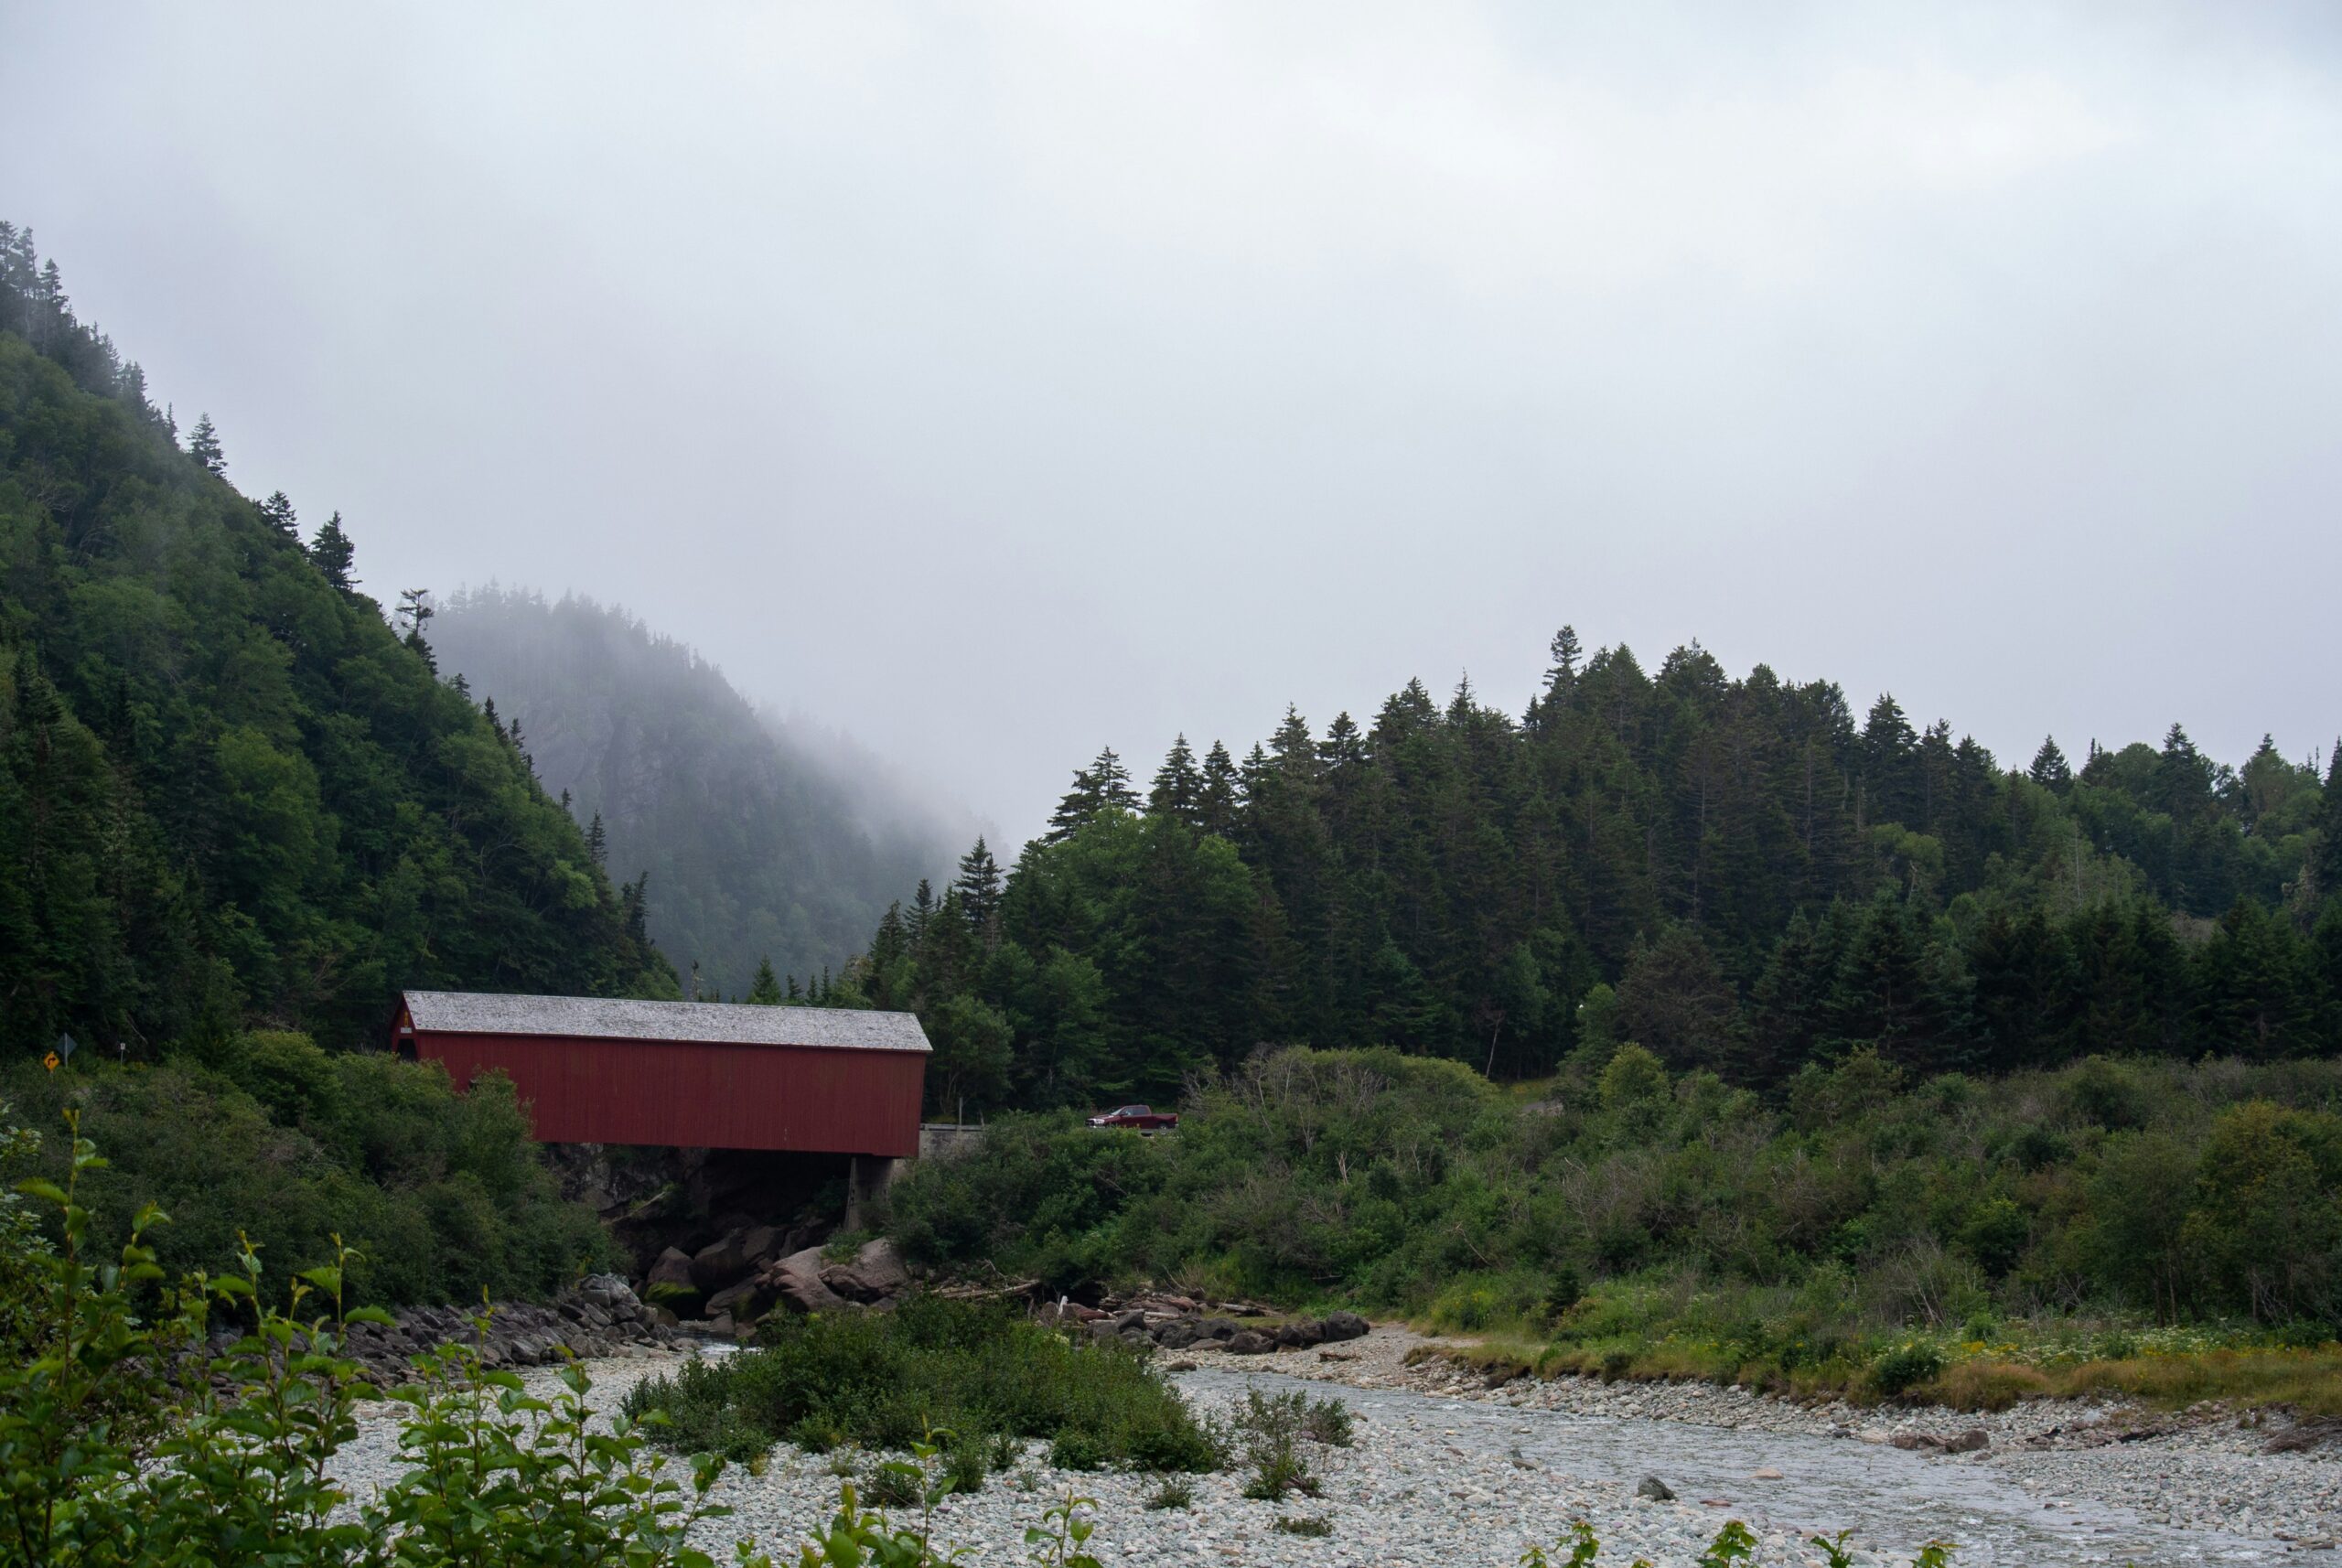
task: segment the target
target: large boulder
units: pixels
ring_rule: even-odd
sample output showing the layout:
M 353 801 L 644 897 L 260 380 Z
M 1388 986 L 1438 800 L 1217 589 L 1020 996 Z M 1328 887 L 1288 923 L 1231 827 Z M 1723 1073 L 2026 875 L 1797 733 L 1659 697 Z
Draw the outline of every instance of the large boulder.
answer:
M 908 1291 L 912 1283 L 910 1273 L 898 1251 L 890 1240 L 879 1238 L 865 1243 L 856 1252 L 853 1266 L 858 1278 L 879 1297 L 897 1296 Z
M 705 1311 L 712 1317 L 719 1314 L 728 1315 L 741 1324 L 751 1322 L 759 1316 L 770 1299 L 771 1292 L 754 1277 L 739 1281 L 710 1295 L 705 1304 Z
M 1276 1348 L 1275 1342 L 1268 1337 L 1253 1330 L 1244 1329 L 1237 1332 L 1227 1340 L 1224 1348 L 1229 1353 L 1236 1355 L 1259 1355 L 1271 1353 Z
M 1196 1324 L 1198 1338 L 1226 1342 L 1240 1332 L 1240 1326 L 1229 1318 L 1218 1316 L 1201 1318 Z
M 1324 1339 L 1330 1342 L 1344 1341 L 1364 1337 L 1370 1331 L 1370 1324 L 1359 1315 L 1347 1311 L 1337 1311 L 1325 1318 L 1321 1326 Z
M 624 1277 L 611 1273 L 587 1275 L 575 1286 L 575 1294 L 582 1301 L 609 1313 L 613 1318 L 623 1320 L 639 1316 L 641 1303 Z
M 751 1264 L 741 1245 L 745 1232 L 732 1230 L 703 1248 L 691 1260 L 691 1281 L 704 1292 L 714 1292 L 739 1280 L 749 1272 Z
M 666 1285 L 682 1287 L 693 1287 L 692 1258 L 676 1248 L 669 1247 L 663 1251 L 650 1267 L 646 1281 L 649 1286 Z
M 1272 1336 L 1280 1347 L 1289 1348 L 1312 1348 L 1324 1341 L 1325 1336 L 1321 1324 L 1305 1320 L 1298 1320 L 1280 1326 Z
M 829 1264 L 821 1269 L 821 1279 L 832 1291 L 845 1299 L 867 1305 L 893 1298 L 908 1290 L 911 1281 L 908 1271 L 892 1243 L 881 1238 L 864 1244 L 850 1262 Z
M 739 1238 L 737 1245 L 749 1268 L 759 1268 L 783 1254 L 786 1237 L 780 1230 L 769 1225 L 757 1225 L 748 1229 Z
M 1172 1320 L 1160 1326 L 1154 1331 L 1155 1343 L 1167 1349 L 1179 1349 L 1190 1347 L 1198 1341 L 1199 1335 L 1196 1323 L 1192 1319 L 1181 1318 Z
M 770 1264 L 757 1275 L 759 1282 L 770 1287 L 780 1299 L 800 1310 L 809 1312 L 836 1311 L 848 1305 L 824 1280 L 821 1248 L 813 1247 L 793 1253 Z

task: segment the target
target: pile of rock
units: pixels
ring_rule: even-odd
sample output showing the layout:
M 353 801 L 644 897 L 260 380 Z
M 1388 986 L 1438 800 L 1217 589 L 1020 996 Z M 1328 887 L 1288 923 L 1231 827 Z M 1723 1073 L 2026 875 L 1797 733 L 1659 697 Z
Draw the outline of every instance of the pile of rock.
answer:
M 494 1305 L 482 1332 L 478 1311 L 444 1306 L 401 1308 L 391 1326 L 362 1323 L 350 1325 L 348 1335 L 349 1352 L 377 1382 L 390 1384 L 411 1379 L 414 1356 L 446 1344 L 478 1345 L 483 1365 L 491 1370 L 552 1364 L 568 1358 L 607 1356 L 671 1346 L 679 1337 L 639 1301 L 625 1280 L 613 1274 L 589 1276 L 546 1305 L 514 1303 Z
M 911 1287 L 911 1277 L 893 1242 L 881 1239 L 862 1244 L 850 1258 L 832 1259 L 817 1245 L 779 1255 L 778 1230 L 761 1226 L 729 1233 L 691 1256 L 671 1247 L 651 1266 L 644 1289 L 652 1301 L 679 1312 L 692 1309 L 704 1316 L 704 1332 L 735 1335 L 777 1307 L 809 1312 L 841 1310 L 852 1305 L 887 1309 Z
M 1043 1311 L 1044 1317 L 1087 1321 L 1093 1340 L 1119 1339 L 1133 1345 L 1151 1345 L 1166 1350 L 1215 1349 L 1236 1355 L 1262 1355 L 1283 1350 L 1298 1350 L 1365 1337 L 1371 1326 L 1357 1314 L 1340 1310 L 1321 1319 L 1295 1318 L 1272 1323 L 1266 1309 L 1251 1303 L 1219 1306 L 1177 1296 L 1156 1296 L 1126 1302 L 1118 1307 L 1086 1308 L 1069 1302 Z

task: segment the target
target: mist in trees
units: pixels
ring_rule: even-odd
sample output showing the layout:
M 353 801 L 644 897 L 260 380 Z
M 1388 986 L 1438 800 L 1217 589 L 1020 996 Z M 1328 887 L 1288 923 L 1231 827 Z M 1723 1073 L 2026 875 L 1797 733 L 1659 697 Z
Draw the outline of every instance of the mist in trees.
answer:
M 437 605 L 429 640 L 441 670 L 525 726 L 536 773 L 589 830 L 598 856 L 623 880 L 649 876 L 644 915 L 648 935 L 680 964 L 699 963 L 703 995 L 741 997 L 755 986 L 760 962 L 808 978 L 841 966 L 865 945 L 878 917 L 905 885 L 948 866 L 964 820 L 919 800 L 892 771 L 848 746 L 761 713 L 683 643 L 658 635 L 618 607 L 493 587 L 459 594 Z

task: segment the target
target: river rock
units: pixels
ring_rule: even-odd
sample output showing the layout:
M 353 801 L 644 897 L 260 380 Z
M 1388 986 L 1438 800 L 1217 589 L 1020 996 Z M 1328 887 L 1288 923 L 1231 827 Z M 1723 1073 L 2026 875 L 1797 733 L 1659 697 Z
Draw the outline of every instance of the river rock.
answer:
M 768 1265 L 757 1277 L 784 1300 L 800 1310 L 809 1312 L 842 1310 L 847 1304 L 824 1280 L 821 1248 L 813 1247 L 793 1253 Z
M 1640 1498 L 1661 1502 L 1673 1500 L 1675 1495 L 1666 1484 L 1655 1476 L 1646 1475 L 1637 1483 L 1636 1495 Z
M 767 1288 L 753 1277 L 739 1281 L 710 1295 L 705 1304 L 705 1310 L 711 1318 L 720 1315 L 727 1316 L 739 1323 L 752 1322 L 758 1316 L 770 1297 Z
M 1272 1353 L 1276 1348 L 1274 1341 L 1268 1337 L 1253 1330 L 1246 1329 L 1235 1332 L 1226 1342 L 1224 1348 L 1231 1355 L 1261 1355 Z
M 1370 1330 L 1370 1324 L 1359 1315 L 1347 1311 L 1338 1311 L 1327 1316 L 1321 1326 L 1325 1341 L 1344 1341 L 1365 1337 Z
M 820 1278 L 833 1293 L 850 1301 L 869 1304 L 893 1298 L 908 1290 L 911 1283 L 908 1272 L 891 1241 L 879 1238 L 863 1245 L 850 1262 L 826 1265 L 820 1270 Z
M 742 1232 L 728 1232 L 693 1255 L 690 1265 L 690 1282 L 704 1293 L 713 1293 L 737 1281 L 748 1271 L 750 1264 L 741 1246 Z
M 669 1247 L 663 1251 L 650 1267 L 646 1279 L 646 1285 L 666 1285 L 682 1288 L 693 1288 L 692 1258 L 676 1248 Z

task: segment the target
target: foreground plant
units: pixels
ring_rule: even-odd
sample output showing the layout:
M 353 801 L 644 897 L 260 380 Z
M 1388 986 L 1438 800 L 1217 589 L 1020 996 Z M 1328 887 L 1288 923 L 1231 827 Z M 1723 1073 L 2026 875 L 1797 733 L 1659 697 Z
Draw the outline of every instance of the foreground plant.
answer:
M 142 1209 L 117 1262 L 91 1262 L 91 1217 L 79 1197 L 84 1175 L 105 1165 L 69 1116 L 73 1152 L 65 1185 L 27 1180 L 18 1191 L 57 1215 L 59 1245 L 9 1247 L 0 1267 L 35 1280 L 34 1355 L 0 1367 L 0 1568 L 714 1568 L 711 1555 L 687 1543 L 693 1529 L 730 1514 L 713 1497 L 724 1463 L 710 1454 L 689 1460 L 685 1483 L 646 1439 L 656 1414 L 599 1422 L 586 1369 L 571 1362 L 541 1395 L 517 1374 L 486 1369 L 478 1346 L 450 1346 L 416 1357 L 414 1380 L 381 1392 L 347 1352 L 349 1324 L 389 1321 L 379 1310 L 344 1308 L 344 1284 L 360 1254 L 336 1240 L 335 1262 L 291 1280 L 282 1307 L 263 1300 L 260 1249 L 244 1240 L 236 1273 L 167 1287 L 145 1235 L 166 1217 Z M 894 1528 L 842 1486 L 838 1514 L 800 1551 L 800 1567 L 929 1568 L 957 1560 L 931 1547 L 932 1509 L 954 1486 L 936 1471 L 948 1434 L 933 1433 L 885 1471 L 905 1472 L 921 1513 L 917 1530 Z M 352 1498 L 330 1474 L 333 1458 L 358 1434 L 360 1405 L 380 1398 L 399 1407 L 398 1453 L 405 1470 L 376 1497 Z M 1069 1502 L 1050 1515 L 1060 1568 L 1085 1568 L 1078 1548 L 1090 1530 Z M 199 1356 L 215 1318 L 251 1326 L 216 1355 Z M 746 1539 L 733 1550 L 738 1568 L 773 1568 Z
M 1565 1557 L 1563 1544 L 1558 1541 L 1550 1554 L 1543 1546 L 1532 1543 L 1519 1560 L 1521 1568 L 1597 1568 L 1601 1544 L 1590 1522 L 1581 1519 L 1572 1521 Z M 1725 1568 L 1752 1560 L 1758 1543 L 1757 1537 L 1742 1520 L 1729 1520 L 1696 1560 L 1699 1568 Z M 1835 1537 L 1813 1536 L 1809 1543 L 1821 1551 L 1826 1568 L 1853 1568 L 1852 1531 L 1840 1531 Z M 1953 1543 L 1931 1541 L 1916 1554 L 1912 1568 L 1951 1568 Z M 1630 1568 L 1653 1568 L 1648 1560 L 1638 1556 Z

